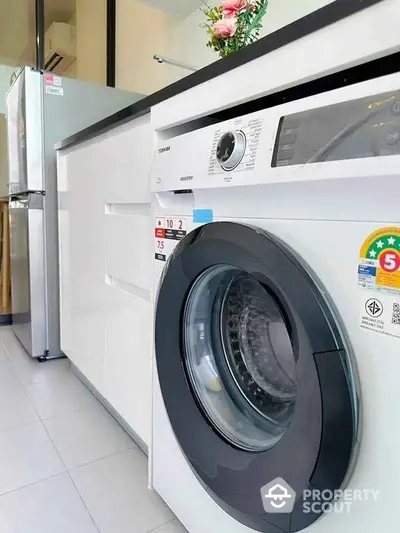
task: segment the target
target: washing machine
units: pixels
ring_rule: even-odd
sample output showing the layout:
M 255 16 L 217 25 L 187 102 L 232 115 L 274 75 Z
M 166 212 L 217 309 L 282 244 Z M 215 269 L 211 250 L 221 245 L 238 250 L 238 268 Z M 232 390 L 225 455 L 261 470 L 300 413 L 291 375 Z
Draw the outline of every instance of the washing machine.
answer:
M 315 533 L 392 531 L 397 522 L 400 469 L 398 407 L 400 356 L 400 75 L 392 75 L 243 116 L 159 141 L 153 164 L 155 334 L 151 483 L 190 533 L 280 533 L 306 530 Z

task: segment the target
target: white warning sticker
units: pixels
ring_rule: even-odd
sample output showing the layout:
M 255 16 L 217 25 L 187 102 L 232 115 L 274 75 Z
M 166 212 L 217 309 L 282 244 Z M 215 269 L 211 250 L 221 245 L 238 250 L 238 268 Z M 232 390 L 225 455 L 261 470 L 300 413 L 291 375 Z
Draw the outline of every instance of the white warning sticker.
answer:
M 166 218 L 155 218 L 155 259 L 159 261 L 166 261 L 168 257 L 173 251 L 178 242 L 186 236 L 186 218 L 164 217 Z
M 63 96 L 64 94 L 64 89 L 61 87 L 56 87 L 48 85 L 46 85 L 46 93 L 49 94 L 60 96 Z
M 360 327 L 364 329 L 394 337 L 400 338 L 400 296 L 393 296 L 382 294 L 377 297 L 369 297 L 366 294 L 361 300 Z

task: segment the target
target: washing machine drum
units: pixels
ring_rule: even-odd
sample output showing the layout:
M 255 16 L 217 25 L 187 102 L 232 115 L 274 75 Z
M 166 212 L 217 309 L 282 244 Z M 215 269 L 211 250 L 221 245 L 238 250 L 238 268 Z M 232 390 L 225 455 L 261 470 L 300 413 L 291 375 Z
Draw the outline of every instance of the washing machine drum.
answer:
M 156 358 L 161 391 L 173 430 L 183 452 L 200 482 L 219 505 L 234 518 L 254 530 L 269 533 L 301 531 L 320 517 L 322 506 L 304 507 L 304 501 L 310 490 L 325 491 L 324 497 L 329 499 L 345 482 L 354 463 L 357 435 L 357 394 L 353 362 L 346 347 L 340 328 L 316 282 L 286 247 L 269 234 L 240 224 L 223 222 L 209 224 L 195 230 L 181 241 L 166 266 L 158 295 L 156 314 Z M 287 500 L 274 499 L 274 490 L 286 491 Z M 285 512 L 275 512 L 281 505 L 286 504 Z

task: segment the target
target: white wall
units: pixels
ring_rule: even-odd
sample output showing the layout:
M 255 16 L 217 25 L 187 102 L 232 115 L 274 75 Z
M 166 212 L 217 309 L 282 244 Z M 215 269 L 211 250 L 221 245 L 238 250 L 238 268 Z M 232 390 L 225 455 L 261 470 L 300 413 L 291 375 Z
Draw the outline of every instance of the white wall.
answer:
M 304 0 L 300 1 L 294 0 L 270 0 L 267 13 L 264 20 L 263 28 L 259 37 L 263 37 L 309 14 L 335 1 L 336 0 Z
M 116 40 L 116 87 L 146 95 L 151 94 L 171 83 L 174 79 L 169 70 L 152 59 L 155 54 L 168 55 L 169 41 L 176 23 L 179 19 L 175 16 L 141 3 L 135 0 L 117 0 Z
M 6 109 L 5 96 L 10 86 L 10 78 L 14 70 L 14 67 L 4 65 L 0 65 L 0 114 L 6 114 Z
M 30 1 L 12 0 L 2 0 L 0 4 L 0 52 L 3 57 L 7 59 L 7 63 L 11 65 L 18 63 L 28 50 L 31 53 L 35 43 L 33 35 L 35 30 L 33 14 L 34 10 L 34 2 Z M 32 54 L 28 53 L 29 57 Z
M 201 68 L 219 59 L 218 54 L 205 46 L 208 39 L 204 28 L 205 16 L 199 8 L 186 17 L 175 16 L 135 0 L 117 0 L 117 33 L 116 50 L 117 60 L 116 75 L 117 87 L 148 95 L 191 73 L 187 70 L 166 64 L 159 65 L 152 58 L 154 54 L 167 56 L 197 68 Z M 270 0 L 261 36 L 266 35 L 330 3 L 335 0 Z
M 170 52 L 170 56 L 199 68 L 219 59 L 218 54 L 205 46 L 208 39 L 205 30 L 202 26 L 206 20 L 202 11 L 199 8 L 186 18 L 180 20 L 176 27 L 171 28 L 171 34 L 170 41 L 171 45 Z M 269 3 L 267 13 L 264 19 L 263 28 L 260 34 L 260 38 L 265 36 L 318 9 L 334 1 L 335 0 L 270 0 Z
M 79 80 L 102 84 L 106 84 L 106 42 L 107 42 L 106 0 L 78 0 L 76 3 L 76 26 L 77 58 L 71 72 L 75 71 L 75 75 Z

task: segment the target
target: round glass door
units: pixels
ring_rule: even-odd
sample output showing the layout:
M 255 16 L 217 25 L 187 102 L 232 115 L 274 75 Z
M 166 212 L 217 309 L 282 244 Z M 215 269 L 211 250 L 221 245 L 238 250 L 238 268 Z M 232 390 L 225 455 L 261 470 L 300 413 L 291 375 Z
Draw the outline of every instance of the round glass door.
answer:
M 188 377 L 203 412 L 217 432 L 233 445 L 247 451 L 264 451 L 275 445 L 283 436 L 291 421 L 296 401 L 296 360 L 292 344 L 290 326 L 279 302 L 271 291 L 248 273 L 229 265 L 216 265 L 202 273 L 193 284 L 186 302 L 184 314 L 184 355 Z

